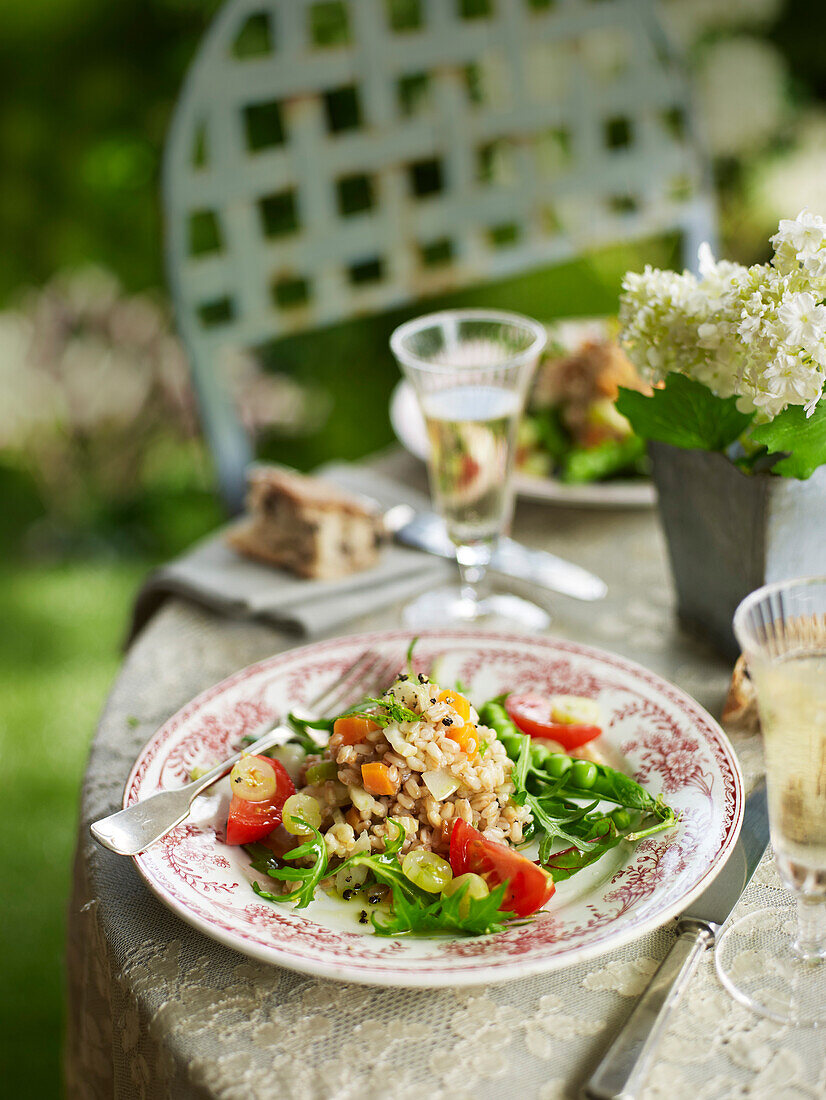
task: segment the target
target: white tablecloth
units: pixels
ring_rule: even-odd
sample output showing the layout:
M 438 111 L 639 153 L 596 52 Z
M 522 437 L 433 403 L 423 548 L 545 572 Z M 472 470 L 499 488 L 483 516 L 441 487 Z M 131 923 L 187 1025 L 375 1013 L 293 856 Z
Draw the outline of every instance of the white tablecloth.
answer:
M 231 621 L 174 601 L 162 610 L 132 647 L 104 712 L 91 755 L 83 793 L 74 890 L 69 922 L 69 1029 L 67 1068 L 70 1098 L 219 1098 L 223 1100 L 372 1100 L 491 1098 L 515 1094 L 520 1100 L 574 1098 L 673 940 L 673 929 L 667 926 L 615 952 L 556 974 L 466 991 L 388 990 L 326 982 L 254 962 L 203 937 L 165 909 L 146 889 L 130 861 L 103 850 L 90 841 L 87 823 L 117 807 L 130 765 L 153 729 L 193 695 L 235 669 L 291 644 L 290 639 L 260 624 Z M 702 645 L 682 635 L 674 623 L 662 541 L 653 513 L 590 512 L 522 506 L 516 536 L 575 559 L 603 575 L 611 587 L 610 599 L 596 606 L 555 599 L 555 633 L 615 649 L 656 669 L 719 713 L 729 669 Z M 732 1096 L 771 1100 L 826 1097 L 826 1045 L 819 1031 L 789 1031 L 756 1017 L 730 999 L 717 981 L 709 951 L 672 1022 L 644 1100 L 727 1100 Z M 789 900 L 766 861 L 736 912 Z M 760 774 L 761 760 L 757 738 L 734 737 L 750 790 Z M 354 624 L 352 630 L 396 624 L 391 611 Z

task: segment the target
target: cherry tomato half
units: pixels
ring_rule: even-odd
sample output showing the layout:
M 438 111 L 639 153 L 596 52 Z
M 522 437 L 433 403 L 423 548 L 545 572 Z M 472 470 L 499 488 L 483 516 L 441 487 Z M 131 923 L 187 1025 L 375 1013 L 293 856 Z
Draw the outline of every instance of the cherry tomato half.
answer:
M 501 909 L 512 912 L 521 917 L 526 917 L 534 913 L 548 901 L 555 889 L 551 876 L 527 858 L 503 844 L 486 839 L 480 832 L 459 818 L 453 826 L 450 842 L 450 863 L 454 876 L 471 873 L 483 876 L 492 889 L 506 881 L 507 885 Z
M 230 805 L 227 823 L 226 842 L 231 845 L 247 844 L 264 838 L 281 823 L 283 806 L 287 798 L 295 793 L 295 787 L 287 771 L 281 763 L 268 757 L 259 757 L 274 768 L 276 779 L 276 791 L 270 798 L 264 801 L 254 802 L 233 795 Z
M 555 722 L 551 716 L 552 698 L 536 693 L 510 694 L 505 701 L 505 707 L 511 719 L 520 730 L 532 737 L 552 740 L 558 743 L 568 752 L 576 749 L 600 736 L 602 731 L 600 726 L 592 724 Z

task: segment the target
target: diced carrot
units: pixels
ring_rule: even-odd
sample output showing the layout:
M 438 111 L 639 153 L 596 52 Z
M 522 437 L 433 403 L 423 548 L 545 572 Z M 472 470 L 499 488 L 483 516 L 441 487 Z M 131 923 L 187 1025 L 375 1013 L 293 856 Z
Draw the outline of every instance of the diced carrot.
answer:
M 338 737 L 341 744 L 350 745 L 364 741 L 370 732 L 379 728 L 377 724 L 365 717 L 356 715 L 349 715 L 338 718 L 335 722 L 333 730 L 334 736 Z
M 379 796 L 386 795 L 393 795 L 397 793 L 399 784 L 394 782 L 390 774 L 390 769 L 384 764 L 380 762 L 373 762 L 362 765 L 361 769 L 363 786 L 368 793 Z
M 355 807 L 351 806 L 344 816 L 347 823 L 358 833 L 362 827 L 362 819 Z
M 447 703 L 467 722 L 470 716 L 470 705 L 469 701 L 457 692 L 450 689 L 445 689 L 438 696 L 438 701 Z
M 461 750 L 470 756 L 475 755 L 478 747 L 478 734 L 476 726 L 471 723 L 466 722 L 464 726 L 460 727 L 451 726 L 446 731 L 446 736 L 458 744 Z

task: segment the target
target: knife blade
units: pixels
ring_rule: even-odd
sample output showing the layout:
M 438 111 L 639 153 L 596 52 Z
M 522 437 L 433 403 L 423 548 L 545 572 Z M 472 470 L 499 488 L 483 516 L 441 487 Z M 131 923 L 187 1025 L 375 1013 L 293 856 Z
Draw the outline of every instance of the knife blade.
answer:
M 746 800 L 743 824 L 734 849 L 723 869 L 706 889 L 687 909 L 679 920 L 692 920 L 715 926 L 714 932 L 725 922 L 747 886 L 764 854 L 769 841 L 769 825 L 767 799 L 765 783 L 761 784 Z
M 761 784 L 746 800 L 743 825 L 733 851 L 723 868 L 703 893 L 688 906 L 677 922 L 678 938 L 637 1003 L 633 1011 L 584 1089 L 584 1095 L 590 1100 L 634 1100 L 642 1088 L 651 1066 L 658 1041 L 665 1029 L 668 1019 L 708 947 L 712 946 L 719 931 L 748 885 L 766 850 L 769 840 L 769 825 L 765 783 Z
M 600 578 L 581 567 L 546 551 L 532 550 L 509 538 L 500 538 L 493 550 L 489 566 L 492 570 L 517 579 L 528 581 L 554 591 L 582 600 L 591 601 L 604 598 L 608 587 Z M 384 513 L 384 524 L 398 542 L 443 558 L 455 559 L 456 553 L 455 545 L 449 537 L 443 520 L 433 512 L 416 512 L 408 505 L 398 505 Z

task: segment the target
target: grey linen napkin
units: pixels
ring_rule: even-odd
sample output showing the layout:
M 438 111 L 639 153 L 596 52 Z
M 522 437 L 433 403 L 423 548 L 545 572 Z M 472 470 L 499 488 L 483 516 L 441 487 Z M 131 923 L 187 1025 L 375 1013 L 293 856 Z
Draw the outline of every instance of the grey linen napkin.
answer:
M 156 570 L 147 578 L 135 602 L 127 643 L 129 644 L 162 603 L 171 595 L 186 597 L 226 616 L 262 619 L 311 637 L 332 630 L 355 618 L 410 597 L 430 585 L 452 577 L 453 567 L 449 562 L 391 543 L 384 546 L 377 567 L 334 581 L 303 579 L 290 573 L 244 558 L 225 544 L 225 528 L 203 540 L 180 557 Z M 319 474 L 342 488 L 371 498 L 384 509 L 399 503 L 408 503 L 418 510 L 430 507 L 425 496 L 362 466 L 335 464 L 320 469 Z

